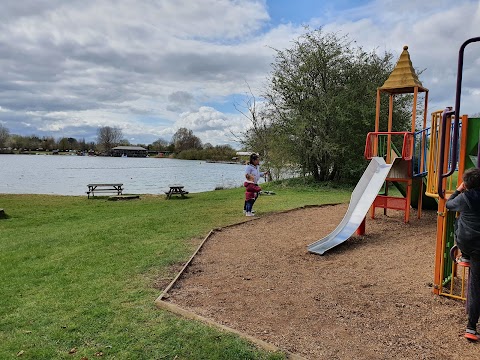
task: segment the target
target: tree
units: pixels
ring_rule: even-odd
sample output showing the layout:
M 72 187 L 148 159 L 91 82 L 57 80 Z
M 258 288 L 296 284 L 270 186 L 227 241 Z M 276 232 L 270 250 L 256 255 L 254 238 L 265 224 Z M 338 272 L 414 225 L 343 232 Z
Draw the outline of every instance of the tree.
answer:
M 6 147 L 7 145 L 7 143 L 10 137 L 10 134 L 9 129 L 4 126 L 0 124 L 0 149 Z
M 165 151 L 169 145 L 169 142 L 161 138 L 159 138 L 151 144 L 150 149 L 156 151 Z
M 26 142 L 24 137 L 21 137 L 23 136 L 13 134 L 13 135 L 10 136 L 10 146 L 15 149 L 22 149 L 24 146 Z
M 214 146 L 210 144 L 209 145 L 211 146 L 206 147 L 202 150 L 203 154 L 203 158 L 207 160 L 220 161 L 226 161 L 231 160 L 234 156 L 235 158 L 236 151 L 229 145 L 218 145 Z
M 235 109 L 247 119 L 250 123 L 246 131 L 242 133 L 240 137 L 236 136 L 245 149 L 249 151 L 255 152 L 260 154 L 264 162 L 268 166 L 264 167 L 267 171 L 270 167 L 269 164 L 270 160 L 269 156 L 271 128 L 271 123 L 266 109 L 258 109 L 257 100 L 250 87 L 247 82 L 248 92 L 244 101 L 243 104 L 234 104 Z
M 202 142 L 197 136 L 193 135 L 193 131 L 186 128 L 179 128 L 172 138 L 172 142 L 175 146 L 175 152 L 179 153 L 180 152 L 185 150 L 194 149 L 202 149 Z
M 109 152 L 114 147 L 118 145 L 122 138 L 122 132 L 119 128 L 107 126 L 103 127 L 100 127 L 97 132 L 97 144 L 103 152 Z
M 80 146 L 78 142 L 75 138 L 69 137 L 63 137 L 58 140 L 58 149 L 62 151 L 74 150 L 78 150 Z
M 79 144 L 77 139 L 75 138 L 70 137 L 66 139 L 69 145 L 69 150 L 78 150 L 79 148 Z
M 249 121 L 249 125 L 246 130 L 239 135 L 231 133 L 242 146 L 245 151 L 255 152 L 260 154 L 262 158 L 262 168 L 270 172 L 270 176 L 273 180 L 277 180 L 281 178 L 283 174 L 295 172 L 298 166 L 292 160 L 293 149 L 290 149 L 290 145 L 294 145 L 289 139 L 289 135 L 281 129 L 278 123 L 274 121 L 275 115 L 274 109 L 260 97 L 256 98 L 247 82 L 248 91 L 243 103 L 234 103 L 234 108 Z
M 83 152 L 88 151 L 88 145 L 86 143 L 85 138 L 82 138 L 79 142 L 78 144 L 79 148 L 80 151 Z
M 68 139 L 65 137 L 58 139 L 58 150 L 63 151 L 69 150 L 69 146 Z
M 42 140 L 37 136 L 33 134 L 25 138 L 25 148 L 27 148 L 29 150 L 34 150 L 38 149 L 42 147 Z
M 94 142 L 92 141 L 88 143 L 87 142 L 86 146 L 89 153 L 93 153 L 97 151 L 98 151 L 97 146 L 98 145 Z
M 340 179 L 357 180 L 366 165 L 363 155 L 366 134 L 374 129 L 376 94 L 376 89 L 386 80 L 393 68 L 392 55 L 388 53 L 378 56 L 374 52 L 368 53 L 352 43 L 346 36 L 340 37 L 335 34 L 324 34 L 320 28 L 304 34 L 293 43 L 293 47 L 285 50 L 277 50 L 269 86 L 264 95 L 272 111 L 270 115 L 273 129 L 269 136 L 274 137 L 277 148 L 284 149 L 283 153 L 289 155 L 289 161 L 299 164 L 304 174 L 312 174 L 317 181 Z M 394 131 L 404 130 L 411 119 L 405 114 L 405 105 L 412 99 L 408 97 L 395 97 Z M 382 125 L 386 123 L 387 116 L 381 116 Z M 383 111 L 389 106 L 382 106 Z
M 56 149 L 56 144 L 57 144 L 55 140 L 52 136 L 45 136 L 43 137 L 42 138 L 42 148 L 47 151 L 51 151 L 55 149 Z
M 128 139 L 122 139 L 118 142 L 118 146 L 129 146 L 131 145 Z

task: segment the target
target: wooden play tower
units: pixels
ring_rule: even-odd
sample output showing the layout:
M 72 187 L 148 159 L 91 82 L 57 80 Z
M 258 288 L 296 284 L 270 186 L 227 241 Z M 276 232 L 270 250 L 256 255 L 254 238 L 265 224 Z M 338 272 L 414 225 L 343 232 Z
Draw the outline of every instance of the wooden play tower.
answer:
M 394 164 L 386 180 L 384 194 L 378 195 L 371 207 L 371 217 L 374 218 L 376 208 L 383 208 L 386 215 L 387 208 L 404 211 L 404 220 L 406 224 L 409 220 L 412 196 L 413 170 L 412 162 L 415 142 L 414 137 L 416 127 L 417 105 L 419 93 L 425 93 L 423 111 L 423 129 L 426 125 L 428 94 L 428 89 L 423 86 L 415 72 L 410 57 L 407 46 L 404 46 L 398 62 L 389 77 L 382 86 L 377 89 L 375 131 L 367 135 L 365 154 L 365 158 L 370 159 L 376 156 L 384 157 L 386 164 Z M 393 132 L 393 121 L 394 99 L 396 95 L 413 94 L 411 132 Z M 387 131 L 380 131 L 381 93 L 387 94 L 389 100 Z M 389 183 L 404 189 L 404 197 L 388 196 Z M 418 215 L 420 216 L 422 204 L 423 182 L 419 180 Z M 423 167 L 424 155 L 419 158 L 421 168 Z M 420 149 L 424 149 L 425 135 L 422 135 L 422 145 Z

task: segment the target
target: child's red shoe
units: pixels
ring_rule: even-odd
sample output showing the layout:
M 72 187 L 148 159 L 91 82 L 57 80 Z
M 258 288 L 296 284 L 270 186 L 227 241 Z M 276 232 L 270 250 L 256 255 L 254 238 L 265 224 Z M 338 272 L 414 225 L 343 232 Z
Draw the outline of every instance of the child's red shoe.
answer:
M 470 259 L 464 257 L 461 257 L 457 258 L 457 264 L 461 266 L 468 267 L 470 266 Z
M 470 329 L 467 328 L 465 332 L 465 333 L 464 337 L 470 341 L 475 341 L 475 342 L 480 340 L 479 334 L 474 330 Z

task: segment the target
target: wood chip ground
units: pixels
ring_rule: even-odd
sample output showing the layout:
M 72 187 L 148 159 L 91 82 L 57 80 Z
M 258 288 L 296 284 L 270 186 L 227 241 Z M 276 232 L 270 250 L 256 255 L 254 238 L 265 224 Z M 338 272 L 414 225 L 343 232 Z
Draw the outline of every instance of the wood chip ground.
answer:
M 412 212 L 410 224 L 403 224 L 403 213 L 391 210 L 386 217 L 381 210 L 374 221 L 367 217 L 366 236 L 355 236 L 322 256 L 307 253 L 306 246 L 330 233 L 339 224 L 347 209 L 347 204 L 302 209 L 278 214 L 265 215 L 215 233 L 205 244 L 183 276 L 170 291 L 168 301 L 203 316 L 310 359 L 480 359 L 480 344 L 470 343 L 463 338 L 466 322 L 464 302 L 433 295 L 432 291 L 436 222 L 436 211 L 425 211 L 420 221 Z

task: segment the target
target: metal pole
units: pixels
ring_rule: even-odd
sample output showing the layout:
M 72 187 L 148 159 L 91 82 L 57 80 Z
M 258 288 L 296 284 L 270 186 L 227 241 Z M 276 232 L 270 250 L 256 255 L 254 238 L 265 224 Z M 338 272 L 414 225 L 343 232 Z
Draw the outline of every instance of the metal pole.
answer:
M 446 124 L 445 122 L 447 115 L 450 115 L 454 112 L 455 115 L 453 133 L 451 168 L 447 173 L 443 173 L 443 164 L 445 160 L 442 150 L 440 157 L 440 160 L 438 166 L 438 173 L 441 174 L 438 179 L 438 195 L 442 198 L 444 198 L 444 193 L 442 181 L 445 178 L 450 176 L 454 173 L 458 156 L 457 148 L 459 127 L 460 111 L 461 87 L 462 84 L 463 68 L 464 51 L 466 46 L 471 43 L 480 41 L 480 36 L 466 40 L 461 46 L 459 52 L 457 75 L 456 96 L 455 107 L 453 112 L 449 111 L 450 112 L 445 111 L 443 116 L 442 129 L 441 149 L 443 149 L 445 145 L 445 130 Z M 477 168 L 480 162 L 477 159 Z

